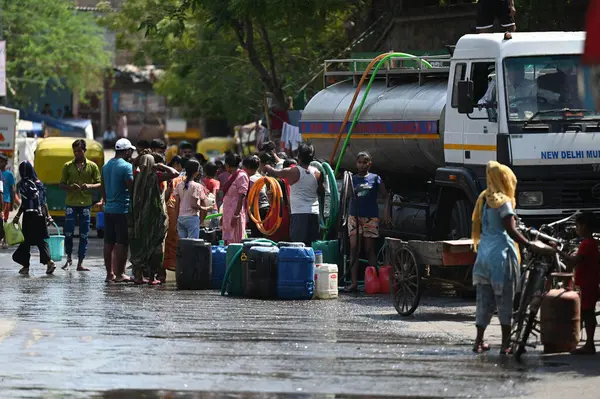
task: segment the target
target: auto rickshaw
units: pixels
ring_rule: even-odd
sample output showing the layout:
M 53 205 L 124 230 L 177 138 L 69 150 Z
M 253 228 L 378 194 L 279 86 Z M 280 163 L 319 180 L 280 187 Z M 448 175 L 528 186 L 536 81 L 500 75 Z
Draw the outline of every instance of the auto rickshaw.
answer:
M 58 223 L 64 222 L 65 212 L 65 208 L 66 192 L 59 187 L 62 176 L 62 168 L 64 164 L 74 158 L 73 153 L 72 144 L 77 138 L 69 137 L 50 137 L 39 141 L 35 152 L 34 163 L 35 169 L 41 182 L 45 185 L 47 197 L 47 202 L 50 214 Z M 86 139 L 87 150 L 86 157 L 97 164 L 100 169 L 104 166 L 104 150 L 102 144 L 94 140 Z M 96 216 L 99 210 L 95 205 L 101 200 L 101 190 L 97 189 L 92 192 L 93 204 L 91 211 L 92 224 L 95 224 Z
M 236 152 L 237 146 L 236 139 L 232 137 L 210 137 L 202 140 L 197 143 L 196 149 L 196 153 L 202 154 L 207 160 L 211 160 L 216 158 L 228 151 Z

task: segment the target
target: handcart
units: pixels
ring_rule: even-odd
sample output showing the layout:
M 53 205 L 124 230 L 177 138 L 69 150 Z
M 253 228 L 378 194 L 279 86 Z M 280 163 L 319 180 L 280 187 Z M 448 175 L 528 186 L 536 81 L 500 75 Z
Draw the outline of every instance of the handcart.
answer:
M 399 314 L 403 316 L 411 316 L 419 305 L 421 296 L 428 286 L 435 284 L 451 285 L 458 293 L 472 292 L 472 267 L 476 256 L 473 250 L 473 242 L 469 239 L 449 241 L 422 241 L 412 240 L 406 241 L 394 238 L 385 238 L 385 254 L 386 264 L 392 265 L 392 271 L 390 279 L 390 290 L 394 306 Z

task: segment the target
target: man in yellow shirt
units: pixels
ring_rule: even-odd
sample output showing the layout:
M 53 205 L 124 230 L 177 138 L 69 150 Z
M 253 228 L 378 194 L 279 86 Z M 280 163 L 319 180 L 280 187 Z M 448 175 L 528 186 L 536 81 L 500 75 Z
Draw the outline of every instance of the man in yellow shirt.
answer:
M 63 267 L 65 269 L 72 265 L 73 236 L 75 228 L 76 219 L 79 218 L 79 243 L 77 271 L 88 271 L 89 269 L 83 267 L 83 261 L 86 255 L 88 243 L 88 237 L 90 226 L 92 199 L 92 190 L 101 188 L 101 176 L 98 166 L 93 162 L 85 157 L 86 149 L 86 142 L 82 139 L 77 139 L 72 145 L 74 155 L 74 159 L 66 163 L 63 167 L 60 188 L 67 191 L 66 202 L 64 234 L 65 232 L 65 251 L 67 255 L 67 261 Z

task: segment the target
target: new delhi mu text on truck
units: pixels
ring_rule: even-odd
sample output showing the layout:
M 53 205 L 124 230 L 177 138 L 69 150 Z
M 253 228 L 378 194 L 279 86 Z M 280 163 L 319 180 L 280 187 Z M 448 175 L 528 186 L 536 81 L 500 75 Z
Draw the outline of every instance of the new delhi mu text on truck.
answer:
M 304 138 L 312 141 L 321 155 L 332 153 L 356 91 L 364 106 L 354 106 L 342 138 L 354 122 L 348 146 L 341 161 L 341 168 L 353 170 L 357 153 L 367 149 L 375 158 L 374 167 L 397 196 L 393 206 L 393 229 L 384 234 L 401 238 L 457 239 L 470 236 L 472 211 L 477 197 L 486 185 L 485 167 L 489 160 L 495 160 L 511 167 L 518 176 L 517 211 L 526 223 L 535 225 L 583 210 L 600 211 L 600 113 L 583 107 L 580 100 L 578 79 L 585 36 L 584 32 L 536 32 L 526 33 L 465 35 L 449 51 L 449 56 L 416 57 L 405 53 L 391 54 L 383 68 L 366 73 L 368 84 L 361 87 L 358 82 L 370 60 L 330 60 L 325 63 L 326 88 L 311 99 L 303 113 L 300 128 Z

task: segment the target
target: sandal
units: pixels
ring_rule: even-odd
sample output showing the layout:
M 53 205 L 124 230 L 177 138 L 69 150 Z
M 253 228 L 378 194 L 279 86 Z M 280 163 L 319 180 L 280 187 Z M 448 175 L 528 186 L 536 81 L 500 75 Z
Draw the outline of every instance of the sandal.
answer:
M 160 280 L 153 279 L 148 281 L 148 285 L 154 286 L 156 285 L 160 285 L 162 284 Z
M 507 348 L 502 348 L 500 351 L 500 355 L 512 355 L 513 353 L 511 346 Z
M 29 267 L 22 267 L 19 271 L 18 273 L 22 275 L 28 275 L 29 273 Z
M 62 270 L 67 270 L 71 265 L 72 267 L 72 260 L 68 259 L 65 264 L 66 265 L 62 266 Z
M 46 274 L 48 275 L 52 275 L 54 272 L 56 268 L 56 265 L 53 263 L 52 263 L 47 266 Z
M 482 342 L 476 343 L 474 347 L 473 348 L 473 352 L 476 353 L 480 354 L 482 353 L 490 350 L 490 345 L 487 343 L 483 341 Z

